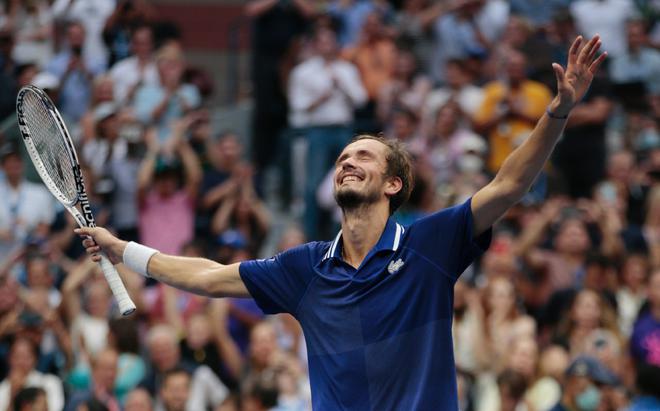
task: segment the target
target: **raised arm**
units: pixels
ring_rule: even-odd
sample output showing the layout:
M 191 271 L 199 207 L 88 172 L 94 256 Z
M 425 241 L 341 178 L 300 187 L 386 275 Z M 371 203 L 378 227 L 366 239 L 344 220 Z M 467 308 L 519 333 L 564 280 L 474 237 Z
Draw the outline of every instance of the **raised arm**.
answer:
M 241 279 L 239 272 L 239 263 L 228 265 L 223 265 L 211 260 L 203 258 L 179 257 L 156 252 L 148 261 L 147 272 L 150 277 L 180 289 L 200 295 L 211 297 L 251 297 Z M 108 230 L 99 227 L 91 228 L 87 227 L 75 230 L 81 237 L 88 237 L 83 242 L 88 253 L 97 253 L 102 249 L 114 265 L 122 262 L 127 242 L 115 237 Z M 95 261 L 100 261 L 100 257 L 94 254 L 91 258 Z
M 566 119 L 577 102 L 583 97 L 590 85 L 594 75 L 607 53 L 596 56 L 602 42 L 597 34 L 582 47 L 583 40 L 581 36 L 576 39 L 569 50 L 568 64 L 565 69 L 557 63 L 553 64 L 558 86 L 558 93 L 548 108 L 550 114 L 544 114 L 528 138 L 515 150 L 509 155 L 493 180 L 486 186 L 474 195 L 471 205 L 474 221 L 474 234 L 479 235 L 495 223 L 506 211 L 523 197 L 534 181 L 552 152 L 566 124 Z

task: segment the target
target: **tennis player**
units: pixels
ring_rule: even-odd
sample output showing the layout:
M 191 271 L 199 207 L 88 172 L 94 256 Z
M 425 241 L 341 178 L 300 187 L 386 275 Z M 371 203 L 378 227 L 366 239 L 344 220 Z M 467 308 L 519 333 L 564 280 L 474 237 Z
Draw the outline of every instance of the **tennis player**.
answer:
M 407 227 L 397 224 L 390 216 L 408 197 L 412 184 L 410 159 L 399 144 L 370 136 L 360 136 L 346 147 L 337 159 L 334 180 L 335 197 L 343 212 L 341 230 L 333 241 L 308 243 L 270 258 L 226 265 L 200 258 L 187 258 L 167 255 L 136 243 L 121 241 L 102 228 L 84 228 L 76 230 L 80 235 L 92 237 L 83 241 L 89 254 L 104 250 L 114 264 L 124 263 L 130 269 L 181 289 L 212 297 L 253 297 L 265 313 L 291 313 L 300 321 L 306 340 L 314 410 L 456 410 L 458 406 L 451 331 L 453 287 L 459 275 L 489 244 L 491 226 L 525 194 L 553 150 L 572 108 L 584 95 L 606 54 L 597 55 L 601 40 L 596 36 L 584 44 L 579 36 L 570 48 L 567 68 L 554 64 L 558 93 L 528 139 L 511 154 L 493 180 L 465 203 L 430 215 Z

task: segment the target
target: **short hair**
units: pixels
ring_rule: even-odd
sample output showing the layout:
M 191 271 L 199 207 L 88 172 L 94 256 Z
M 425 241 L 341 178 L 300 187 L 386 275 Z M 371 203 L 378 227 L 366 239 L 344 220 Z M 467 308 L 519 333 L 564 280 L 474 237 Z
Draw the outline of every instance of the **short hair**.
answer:
M 35 402 L 38 397 L 47 395 L 46 394 L 45 390 L 39 387 L 26 387 L 18 391 L 13 400 L 13 411 L 20 411 L 25 405 L 29 405 Z
M 140 342 L 138 330 L 136 322 L 132 318 L 121 317 L 109 320 L 109 329 L 115 339 L 116 349 L 121 353 L 127 353 L 140 354 Z
M 174 368 L 167 371 L 163 374 L 162 382 L 160 386 L 162 390 L 166 383 L 170 378 L 172 378 L 181 375 L 185 375 L 188 379 L 188 383 L 190 384 L 192 376 L 192 374 L 187 370 L 181 367 L 178 366 Z
M 414 179 L 412 171 L 412 162 L 411 157 L 404 144 L 397 140 L 387 139 L 375 135 L 367 134 L 360 134 L 353 138 L 351 143 L 359 141 L 369 139 L 378 141 L 388 147 L 389 151 L 386 157 L 387 167 L 385 173 L 386 177 L 397 177 L 401 179 L 402 183 L 402 188 L 395 194 L 390 197 L 390 205 L 389 210 L 391 215 L 409 199 L 414 183 Z

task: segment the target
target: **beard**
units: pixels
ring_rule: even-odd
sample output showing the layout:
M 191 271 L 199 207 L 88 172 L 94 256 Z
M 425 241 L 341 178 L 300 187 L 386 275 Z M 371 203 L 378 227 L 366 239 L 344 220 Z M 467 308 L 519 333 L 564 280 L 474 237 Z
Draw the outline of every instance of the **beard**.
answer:
M 379 193 L 375 190 L 366 192 L 362 192 L 349 188 L 342 188 L 335 190 L 334 195 L 336 202 L 343 211 L 351 210 L 355 210 L 363 206 L 372 204 L 377 202 L 379 198 Z

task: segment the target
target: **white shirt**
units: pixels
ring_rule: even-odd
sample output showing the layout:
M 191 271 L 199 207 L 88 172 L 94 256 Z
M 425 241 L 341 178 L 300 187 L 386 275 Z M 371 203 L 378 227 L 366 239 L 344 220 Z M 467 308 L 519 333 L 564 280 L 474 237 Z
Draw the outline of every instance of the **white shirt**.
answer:
M 64 395 L 61 381 L 56 376 L 48 374 L 44 374 L 37 371 L 31 371 L 27 377 L 23 387 L 35 387 L 42 388 L 46 393 L 49 411 L 61 411 L 64 407 Z M 10 383 L 7 378 L 0 383 L 0 410 L 6 410 L 10 400 Z
M 104 27 L 107 19 L 111 16 L 115 9 L 116 5 L 116 0 L 55 0 L 52 6 L 52 13 L 57 18 L 64 18 L 67 20 L 75 20 L 81 22 L 85 28 L 86 35 L 83 50 L 86 60 L 90 59 L 101 62 L 104 67 L 107 66 L 108 57 L 107 50 L 102 36 Z
M 291 110 L 289 120 L 291 127 L 301 127 L 331 125 L 345 125 L 353 121 L 353 109 L 367 102 L 367 95 L 360 78 L 357 68 L 351 63 L 341 60 L 337 60 L 327 63 L 321 57 L 313 57 L 295 67 L 289 79 L 288 94 Z M 331 96 L 312 111 L 308 108 L 329 90 L 333 90 Z M 333 74 L 337 81 L 339 87 L 333 87 Z
M 151 60 L 144 68 L 141 72 L 137 57 L 133 56 L 124 59 L 118 62 L 111 68 L 109 73 L 114 83 L 114 92 L 116 102 L 120 104 L 130 103 L 125 101 L 129 92 L 138 82 L 142 81 L 142 84 L 159 86 L 159 75 L 155 63 Z
M 596 34 L 600 34 L 602 41 L 601 51 L 606 51 L 613 56 L 621 55 L 626 49 L 626 40 L 625 25 L 626 21 L 633 16 L 634 12 L 632 1 L 628 0 L 580 0 L 573 2 L 570 6 L 570 11 L 574 19 L 579 32 L 589 38 Z
M 0 262 L 4 259 L 13 247 L 21 243 L 32 230 L 42 223 L 51 224 L 55 216 L 54 199 L 44 186 L 26 181 L 21 182 L 16 189 L 3 179 L 0 183 L 0 230 L 8 230 L 12 232 L 13 239 L 9 241 L 0 241 Z

